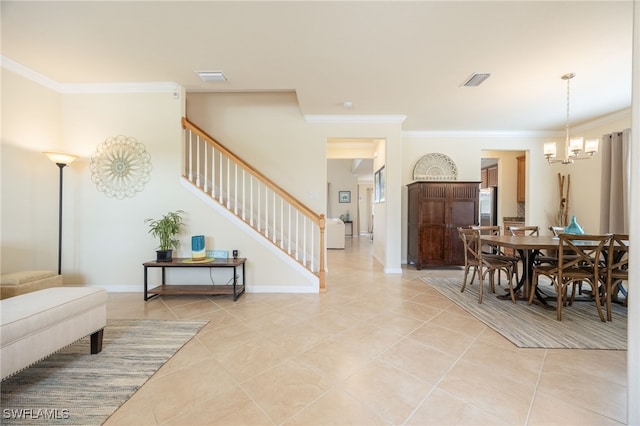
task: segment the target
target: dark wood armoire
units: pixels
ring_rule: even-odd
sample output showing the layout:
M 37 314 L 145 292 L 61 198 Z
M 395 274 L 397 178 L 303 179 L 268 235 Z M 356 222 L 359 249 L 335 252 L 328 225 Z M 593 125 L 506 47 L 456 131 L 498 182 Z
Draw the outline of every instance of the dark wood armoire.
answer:
M 478 224 L 479 218 L 479 194 L 480 182 L 442 181 L 420 181 L 408 185 L 408 239 L 407 261 L 420 269 L 425 266 L 464 265 L 464 251 L 462 242 L 457 234 L 457 227 L 465 227 Z

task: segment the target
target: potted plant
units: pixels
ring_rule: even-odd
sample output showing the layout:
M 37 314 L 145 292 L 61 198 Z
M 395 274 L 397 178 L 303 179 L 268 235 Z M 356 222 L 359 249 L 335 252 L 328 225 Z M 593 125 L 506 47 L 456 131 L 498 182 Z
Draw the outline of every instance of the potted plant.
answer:
M 149 233 L 159 239 L 159 243 L 156 260 L 159 262 L 168 262 L 172 261 L 172 250 L 178 248 L 180 244 L 180 242 L 177 236 L 180 232 L 183 223 L 182 214 L 185 213 L 181 210 L 167 213 L 160 219 L 155 219 L 149 218 L 144 221 L 149 224 Z

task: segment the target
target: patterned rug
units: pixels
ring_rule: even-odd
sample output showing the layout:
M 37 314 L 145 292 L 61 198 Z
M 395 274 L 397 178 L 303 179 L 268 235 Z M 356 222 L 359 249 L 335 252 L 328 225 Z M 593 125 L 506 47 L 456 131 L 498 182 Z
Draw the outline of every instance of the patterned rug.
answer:
M 114 412 L 167 361 L 205 325 L 207 321 L 159 320 L 109 320 L 104 332 L 103 351 L 91 356 L 87 337 L 1 382 L 1 399 L 2 417 L 0 421 L 3 425 L 53 425 L 57 424 L 72 425 L 100 425 Z
M 556 320 L 555 301 L 548 309 L 534 303 L 529 306 L 527 302 L 519 300 L 515 305 L 509 300 L 501 300 L 487 291 L 488 287 L 486 281 L 483 303 L 478 303 L 478 284 L 468 285 L 464 292 L 460 292 L 462 278 L 424 276 L 419 279 L 431 286 L 472 315 L 499 333 L 519 347 L 528 348 L 562 348 L 627 350 L 627 309 L 617 304 L 612 307 L 613 321 L 604 323 L 600 320 L 594 302 L 575 302 L 572 306 L 563 308 L 562 322 Z M 499 289 L 500 294 L 504 294 L 503 290 Z

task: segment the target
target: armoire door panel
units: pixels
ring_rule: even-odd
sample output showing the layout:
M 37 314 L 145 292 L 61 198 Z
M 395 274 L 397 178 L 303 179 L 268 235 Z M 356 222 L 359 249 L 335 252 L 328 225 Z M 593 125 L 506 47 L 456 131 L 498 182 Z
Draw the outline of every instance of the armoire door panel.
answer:
M 478 220 L 478 211 L 475 209 L 478 203 L 473 200 L 456 200 L 451 202 L 451 217 L 449 223 L 456 225 L 460 225 L 477 224 Z

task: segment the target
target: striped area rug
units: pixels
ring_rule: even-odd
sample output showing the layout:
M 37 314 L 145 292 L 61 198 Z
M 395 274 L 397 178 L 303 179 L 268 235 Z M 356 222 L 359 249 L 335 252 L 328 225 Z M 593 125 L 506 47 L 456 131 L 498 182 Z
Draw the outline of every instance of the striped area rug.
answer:
M 167 361 L 205 325 L 207 321 L 161 320 L 109 320 L 104 332 L 103 351 L 95 355 L 90 354 L 89 339 L 85 338 L 60 351 L 1 382 L 1 424 L 6 425 L 100 425 L 114 412 Z
M 555 302 L 550 303 L 551 307 L 546 309 L 539 305 L 533 304 L 529 306 L 526 301 L 518 301 L 515 305 L 509 300 L 499 300 L 496 295 L 488 292 L 488 286 L 485 281 L 485 290 L 482 304 L 478 303 L 478 284 L 476 279 L 473 285 L 467 285 L 465 292 L 460 292 L 462 278 L 425 276 L 419 278 L 478 319 L 499 333 L 519 347 L 528 348 L 559 348 L 627 350 L 627 309 L 617 304 L 613 305 L 613 321 L 604 323 L 600 320 L 594 302 L 581 301 L 563 308 L 562 322 L 556 320 Z M 501 295 L 505 292 L 498 288 Z

